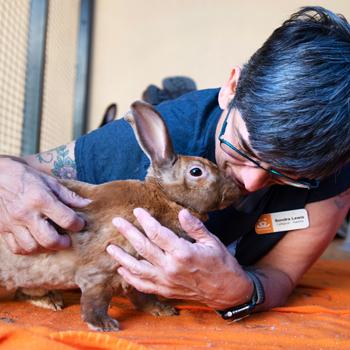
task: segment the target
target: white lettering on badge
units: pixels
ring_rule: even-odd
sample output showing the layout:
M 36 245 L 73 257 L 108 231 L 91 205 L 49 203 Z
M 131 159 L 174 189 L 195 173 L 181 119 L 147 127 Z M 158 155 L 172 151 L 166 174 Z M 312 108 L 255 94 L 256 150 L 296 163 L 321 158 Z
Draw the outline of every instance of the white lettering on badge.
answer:
M 257 221 L 255 225 L 255 232 L 258 234 L 264 234 L 285 231 L 295 230 L 299 229 L 303 229 L 309 227 L 309 223 L 308 214 L 306 209 L 295 209 L 297 210 L 292 210 L 272 213 L 262 214 Z

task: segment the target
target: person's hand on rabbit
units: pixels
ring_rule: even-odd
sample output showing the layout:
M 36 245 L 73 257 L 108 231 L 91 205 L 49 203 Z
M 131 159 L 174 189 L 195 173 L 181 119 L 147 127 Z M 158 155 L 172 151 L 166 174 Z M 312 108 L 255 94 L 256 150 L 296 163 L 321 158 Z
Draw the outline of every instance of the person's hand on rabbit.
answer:
M 121 234 L 129 241 L 144 260 L 138 260 L 128 254 L 118 246 L 110 245 L 106 250 L 122 265 L 118 269 L 118 273 L 130 284 L 140 291 L 149 294 L 157 294 L 168 298 L 172 298 L 196 300 L 216 309 L 223 309 L 231 305 L 241 304 L 250 299 L 253 291 L 252 283 L 242 268 L 217 237 L 210 233 L 201 221 L 192 215 L 186 210 L 182 210 L 179 214 L 179 220 L 183 230 L 196 242 L 192 243 L 179 237 L 169 229 L 161 225 L 143 209 L 138 208 L 134 210 L 134 214 L 147 236 L 127 221 L 121 218 L 114 218 L 113 223 Z
M 77 208 L 87 205 L 91 202 L 80 197 L 59 183 L 57 179 L 33 168 L 27 164 L 23 159 L 9 156 L 0 156 L 0 233 L 13 253 L 20 254 L 27 254 L 36 252 L 42 248 L 53 250 L 60 250 L 70 246 L 70 239 L 68 235 L 59 235 L 54 226 L 56 224 L 65 229 L 76 232 L 82 229 L 85 223 L 69 206 Z

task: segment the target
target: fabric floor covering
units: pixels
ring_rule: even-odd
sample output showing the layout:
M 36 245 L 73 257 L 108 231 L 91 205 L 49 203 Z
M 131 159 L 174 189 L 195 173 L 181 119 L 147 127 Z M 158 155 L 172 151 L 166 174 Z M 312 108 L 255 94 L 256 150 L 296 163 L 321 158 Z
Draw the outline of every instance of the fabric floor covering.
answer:
M 121 331 L 113 333 L 91 332 L 80 318 L 79 291 L 64 292 L 66 306 L 63 311 L 56 312 L 39 308 L 24 301 L 12 301 L 13 293 L 0 290 L 0 350 L 7 349 L 59 350 L 78 349 L 95 350 L 110 349 L 116 350 L 167 349 L 217 349 L 221 350 L 232 349 L 291 349 L 295 350 L 320 349 L 350 349 L 350 260 L 319 260 L 304 277 L 284 307 L 276 308 L 268 312 L 256 314 L 239 322 L 230 324 L 223 320 L 213 311 L 202 305 L 180 301 L 173 304 L 179 309 L 181 315 L 172 317 L 155 317 L 135 310 L 127 300 L 121 297 L 114 297 L 109 313 L 121 323 Z

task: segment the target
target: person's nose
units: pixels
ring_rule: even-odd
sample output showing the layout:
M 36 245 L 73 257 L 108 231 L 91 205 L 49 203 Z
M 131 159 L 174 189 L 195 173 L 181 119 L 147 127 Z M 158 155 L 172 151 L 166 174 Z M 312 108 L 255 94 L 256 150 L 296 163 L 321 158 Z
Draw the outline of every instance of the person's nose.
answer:
M 251 167 L 247 166 L 242 168 L 241 173 L 241 181 L 243 182 L 244 186 L 247 191 L 252 192 L 256 191 L 264 187 L 269 184 L 269 180 L 270 178 L 269 173 L 263 169 L 259 168 Z

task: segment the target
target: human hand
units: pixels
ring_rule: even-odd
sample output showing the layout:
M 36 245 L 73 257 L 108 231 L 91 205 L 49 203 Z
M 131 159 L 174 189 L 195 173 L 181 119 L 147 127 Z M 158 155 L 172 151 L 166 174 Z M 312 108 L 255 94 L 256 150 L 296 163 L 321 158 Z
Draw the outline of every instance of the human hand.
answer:
M 138 260 L 128 254 L 118 246 L 112 245 L 107 246 L 107 252 L 121 265 L 118 269 L 118 273 L 130 284 L 140 291 L 149 294 L 158 294 L 168 298 L 189 299 L 198 301 L 216 309 L 223 309 L 249 301 L 254 290 L 250 280 L 236 260 L 227 250 L 217 237 L 210 233 L 201 221 L 185 210 L 180 211 L 179 220 L 182 227 L 196 242 L 192 243 L 179 237 L 173 232 L 159 223 L 145 210 L 138 208 L 134 210 L 134 214 L 145 232 L 145 235 L 127 221 L 121 218 L 113 218 L 113 223 L 117 228 L 119 233 L 124 236 L 144 259 Z
M 74 207 L 83 207 L 92 201 L 80 197 L 60 184 L 58 180 L 27 165 L 21 160 L 16 160 L 12 157 L 0 157 L 0 232 L 11 251 L 17 254 L 26 254 L 33 253 L 43 248 L 54 250 L 64 249 L 70 246 L 70 239 L 68 235 L 58 234 L 55 228 L 50 224 L 50 220 L 62 228 L 75 232 L 81 230 L 86 223 L 67 205 Z

